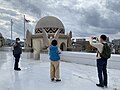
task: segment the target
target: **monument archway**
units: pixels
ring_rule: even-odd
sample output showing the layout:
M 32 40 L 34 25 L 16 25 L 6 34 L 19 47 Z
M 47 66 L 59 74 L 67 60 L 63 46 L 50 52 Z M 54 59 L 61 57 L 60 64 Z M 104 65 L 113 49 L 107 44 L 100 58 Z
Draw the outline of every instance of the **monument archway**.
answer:
M 66 51 L 66 45 L 63 41 L 60 45 L 60 49 L 63 51 Z
M 58 43 L 58 46 L 62 48 L 60 49 L 64 51 L 67 50 L 67 41 L 69 40 L 67 40 L 69 36 L 65 34 L 65 29 L 63 24 L 61 20 L 56 17 L 52 16 L 46 16 L 42 18 L 37 22 L 37 23 L 35 27 L 35 33 L 36 34 L 32 35 L 32 45 L 33 43 L 32 47 L 34 50 L 34 58 L 38 60 L 39 58 L 40 52 L 48 51 L 47 50 L 46 46 L 47 47 L 50 46 L 52 38 L 55 39 L 53 38 L 57 39 Z

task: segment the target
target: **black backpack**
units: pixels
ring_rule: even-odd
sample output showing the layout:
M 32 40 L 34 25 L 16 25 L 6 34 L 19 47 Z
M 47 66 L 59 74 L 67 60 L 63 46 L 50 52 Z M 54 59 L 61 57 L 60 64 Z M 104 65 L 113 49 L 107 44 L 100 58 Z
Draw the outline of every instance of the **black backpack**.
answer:
M 102 58 L 109 59 L 111 56 L 111 50 L 107 43 L 103 43 L 103 49 L 101 54 L 100 52 L 100 57 Z

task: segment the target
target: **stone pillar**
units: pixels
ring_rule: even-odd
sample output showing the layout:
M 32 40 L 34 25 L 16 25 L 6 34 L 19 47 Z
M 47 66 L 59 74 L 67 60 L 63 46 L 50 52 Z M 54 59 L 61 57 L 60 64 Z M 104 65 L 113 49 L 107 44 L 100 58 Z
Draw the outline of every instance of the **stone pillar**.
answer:
M 35 60 L 40 60 L 40 40 L 38 39 L 33 39 L 33 50 L 34 54 L 33 52 L 34 56 L 33 54 Z
M 27 59 L 29 59 L 33 58 L 33 49 L 30 47 L 25 47 L 24 52 L 27 52 Z

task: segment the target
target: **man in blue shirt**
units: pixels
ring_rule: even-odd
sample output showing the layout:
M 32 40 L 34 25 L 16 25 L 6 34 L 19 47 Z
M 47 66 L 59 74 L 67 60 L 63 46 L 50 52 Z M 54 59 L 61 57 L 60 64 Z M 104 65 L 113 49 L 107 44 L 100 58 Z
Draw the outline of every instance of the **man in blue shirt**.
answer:
M 61 51 L 59 49 L 57 46 L 58 43 L 57 40 L 53 40 L 51 43 L 51 46 L 49 48 L 49 53 L 51 62 L 50 63 L 50 75 L 51 81 L 57 80 L 55 81 L 58 82 L 62 80 L 60 80 L 59 71 L 60 57 L 60 55 L 59 55 Z

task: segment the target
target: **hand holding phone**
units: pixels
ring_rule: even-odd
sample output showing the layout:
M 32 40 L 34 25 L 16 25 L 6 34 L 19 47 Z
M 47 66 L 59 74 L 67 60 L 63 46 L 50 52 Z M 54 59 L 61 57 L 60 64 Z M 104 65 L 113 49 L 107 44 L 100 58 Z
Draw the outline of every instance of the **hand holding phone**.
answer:
M 95 43 L 99 42 L 99 41 L 97 37 L 93 37 L 91 38 L 93 43 Z

